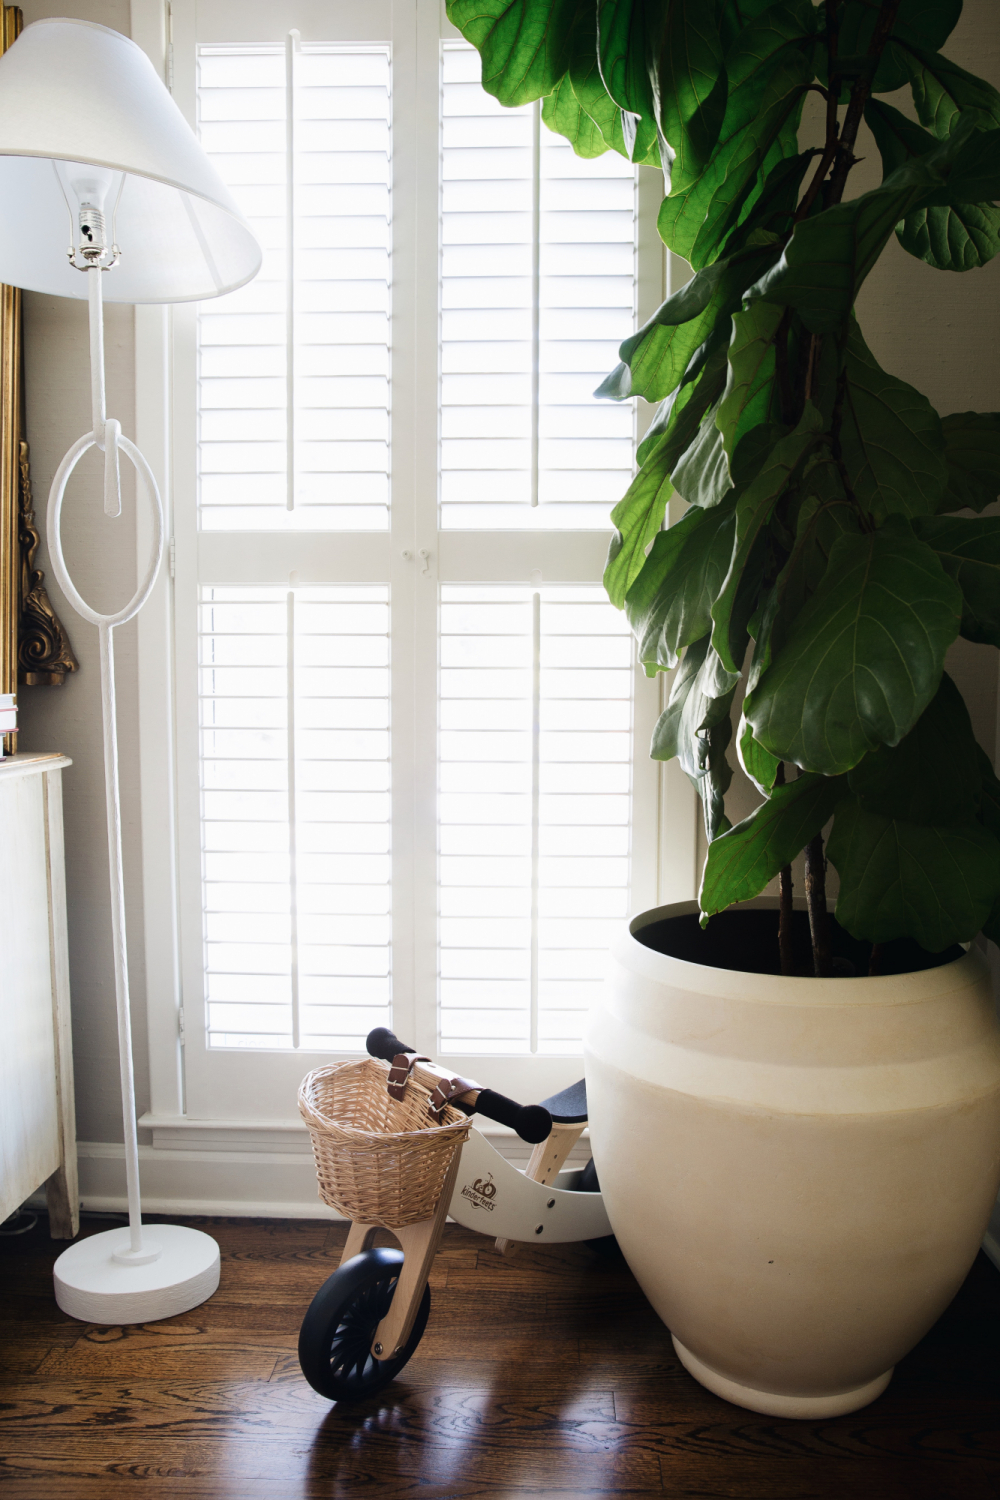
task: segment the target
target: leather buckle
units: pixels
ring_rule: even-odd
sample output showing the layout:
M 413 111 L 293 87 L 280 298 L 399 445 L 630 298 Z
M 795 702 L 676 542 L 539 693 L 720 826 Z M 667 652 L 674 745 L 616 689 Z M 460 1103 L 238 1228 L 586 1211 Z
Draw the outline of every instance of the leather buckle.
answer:
M 392 1098 L 399 1102 L 404 1101 L 406 1085 L 414 1066 L 418 1061 L 429 1062 L 430 1059 L 415 1053 L 398 1053 L 393 1060 L 387 1079 L 387 1091 Z
M 477 1092 L 481 1087 L 474 1082 L 459 1076 L 448 1079 L 441 1078 L 430 1097 L 429 1106 L 431 1113 L 439 1117 L 447 1104 L 455 1097 L 470 1092 Z

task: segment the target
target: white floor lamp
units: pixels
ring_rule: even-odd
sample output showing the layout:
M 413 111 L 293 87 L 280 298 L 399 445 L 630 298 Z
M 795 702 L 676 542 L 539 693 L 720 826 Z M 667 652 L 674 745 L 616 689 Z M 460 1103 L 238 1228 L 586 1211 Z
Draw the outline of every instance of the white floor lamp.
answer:
M 113 1324 L 150 1321 L 188 1310 L 215 1292 L 219 1277 L 219 1248 L 208 1235 L 179 1225 L 159 1225 L 145 1232 L 141 1218 L 127 967 L 114 683 L 113 629 L 134 617 L 151 593 L 162 561 L 164 532 L 161 499 L 149 464 L 105 409 L 102 301 L 160 303 L 216 297 L 249 281 L 260 268 L 261 254 L 255 238 L 145 54 L 121 33 L 88 22 L 54 19 L 31 24 L 0 59 L 0 281 L 29 290 L 89 300 L 93 428 L 66 453 L 51 485 L 46 535 L 53 570 L 72 607 L 99 630 L 112 924 L 130 1225 L 80 1240 L 61 1254 L 54 1267 L 56 1299 L 63 1311 L 88 1322 Z M 148 568 L 132 600 L 115 614 L 101 614 L 86 603 L 71 580 L 62 553 L 59 525 L 66 485 L 81 456 L 93 445 L 104 451 L 104 510 L 111 517 L 121 513 L 119 455 L 123 451 L 143 481 L 155 513 L 155 540 Z

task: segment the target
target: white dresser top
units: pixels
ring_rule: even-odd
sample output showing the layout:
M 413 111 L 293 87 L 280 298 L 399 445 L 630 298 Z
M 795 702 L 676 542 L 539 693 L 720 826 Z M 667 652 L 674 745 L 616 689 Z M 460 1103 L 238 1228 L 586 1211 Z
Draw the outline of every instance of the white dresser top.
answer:
M 72 765 L 72 760 L 59 752 L 24 752 L 4 757 L 0 762 L 0 780 L 59 769 Z

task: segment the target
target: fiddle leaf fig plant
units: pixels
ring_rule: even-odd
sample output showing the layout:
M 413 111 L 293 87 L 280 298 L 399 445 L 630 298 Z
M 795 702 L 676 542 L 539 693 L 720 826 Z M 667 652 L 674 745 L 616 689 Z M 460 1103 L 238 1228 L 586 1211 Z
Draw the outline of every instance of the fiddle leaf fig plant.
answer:
M 781 971 L 791 973 L 791 860 L 803 848 L 815 974 L 831 973 L 825 890 L 826 858 L 839 872 L 838 922 L 872 947 L 906 936 L 935 953 L 984 931 L 1000 941 L 1000 786 L 944 662 L 957 636 L 1000 647 L 1000 517 L 980 515 L 1000 494 L 1000 412 L 938 414 L 919 391 L 877 361 L 854 314 L 857 295 L 890 240 L 939 271 L 978 269 L 1000 251 L 1000 92 L 940 54 L 960 15 L 960 0 L 447 0 L 449 17 L 482 54 L 484 87 L 508 106 L 541 99 L 541 119 L 586 158 L 611 149 L 665 174 L 658 232 L 694 273 L 620 349 L 621 361 L 596 394 L 617 401 L 638 397 L 659 407 L 637 453 L 638 474 L 611 516 L 615 529 L 604 580 L 611 601 L 628 615 L 647 674 L 673 672 L 668 701 L 653 736 L 652 756 L 677 759 L 701 793 L 709 845 L 700 896 L 703 920 L 781 878 Z M 882 154 L 881 185 L 853 197 L 847 192 L 863 119 Z M 733 828 L 724 810 L 734 753 L 764 800 Z M 808 92 L 825 101 L 823 144 L 804 150 L 797 136 Z M 912 115 L 880 97 L 908 86 Z M 677 523 L 663 530 L 672 495 L 689 507 Z M 734 735 L 732 705 L 741 680 L 746 692 Z

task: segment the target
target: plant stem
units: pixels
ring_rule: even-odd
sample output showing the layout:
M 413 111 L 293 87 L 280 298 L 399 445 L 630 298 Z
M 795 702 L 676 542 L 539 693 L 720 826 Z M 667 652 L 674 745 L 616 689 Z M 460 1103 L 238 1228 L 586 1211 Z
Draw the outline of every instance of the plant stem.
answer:
M 902 0 L 883 0 L 867 56 L 872 59 L 870 76 L 858 79 L 853 88 L 842 128 L 838 130 L 837 112 L 840 84 L 837 68 L 838 31 L 836 13 L 839 0 L 826 0 L 826 33 L 828 57 L 828 80 L 825 141 L 820 162 L 796 212 L 795 223 L 807 218 L 832 166 L 833 170 L 824 199 L 825 208 L 841 201 L 849 172 L 855 163 L 853 149 L 878 62 L 888 40 Z
M 839 140 L 836 164 L 831 177 L 826 202 L 827 206 L 840 202 L 849 172 L 854 164 L 853 149 L 877 66 L 888 40 L 902 0 L 883 0 L 867 56 L 873 60 L 869 76 L 858 80 L 853 89 Z
M 792 931 L 793 913 L 793 886 L 791 865 L 787 864 L 779 870 L 779 950 L 782 976 L 791 976 L 795 973 Z M 784 763 L 779 761 L 775 776 L 775 785 L 785 785 Z
M 871 950 L 868 974 L 869 977 L 875 977 L 881 972 L 882 958 L 883 957 L 882 946 L 880 943 L 873 943 Z
M 830 938 L 825 886 L 826 864 L 824 855 L 822 834 L 818 832 L 805 848 L 805 887 L 811 934 L 814 973 L 816 977 L 827 977 L 830 971 Z
M 826 0 L 825 13 L 828 60 L 828 87 L 826 97 L 826 125 L 825 140 L 821 160 L 795 215 L 795 223 L 806 218 L 835 158 L 838 142 L 837 102 L 840 90 L 836 70 L 838 35 L 836 12 L 839 0 Z

